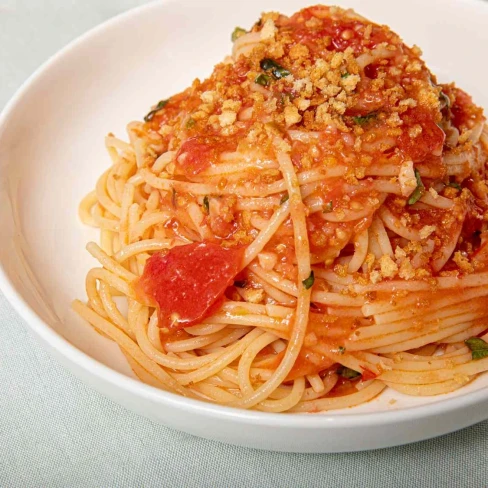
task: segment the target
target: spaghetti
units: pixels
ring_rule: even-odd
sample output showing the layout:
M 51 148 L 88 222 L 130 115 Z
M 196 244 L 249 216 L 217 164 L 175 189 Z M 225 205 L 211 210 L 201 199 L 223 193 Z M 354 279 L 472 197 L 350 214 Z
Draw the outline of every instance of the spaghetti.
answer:
M 109 134 L 105 143 L 113 163 L 79 207 L 82 222 L 101 229 L 100 246 L 90 242 L 86 248 L 101 263 L 86 276 L 87 303 L 76 300 L 72 307 L 94 327 L 119 345 L 137 376 L 143 381 L 164 390 L 225 405 L 274 412 L 316 412 L 354 406 L 376 397 L 386 386 L 407 395 L 435 395 L 459 389 L 488 368 L 488 269 L 488 195 L 486 181 L 488 134 L 483 113 L 459 87 L 438 84 L 421 59 L 418 47 L 408 48 L 396 34 L 347 10 L 317 5 L 289 17 L 267 12 L 248 32 L 239 28 L 233 33 L 233 55 L 217 66 L 207 80 L 194 82 L 189 89 L 157 104 L 142 121 L 128 124 L 129 144 Z

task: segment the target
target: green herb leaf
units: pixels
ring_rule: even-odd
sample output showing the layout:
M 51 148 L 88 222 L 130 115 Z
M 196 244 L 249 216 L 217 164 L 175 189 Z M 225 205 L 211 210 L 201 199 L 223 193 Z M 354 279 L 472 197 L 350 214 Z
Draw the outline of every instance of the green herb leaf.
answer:
M 337 372 L 338 374 L 344 378 L 349 379 L 353 379 L 358 377 L 362 374 L 354 370 L 344 366 L 341 366 Z
M 458 190 L 461 190 L 462 188 L 460 184 L 456 182 L 451 182 L 446 186 L 452 187 Z
M 415 170 L 415 178 L 416 176 L 417 185 L 415 189 L 408 200 L 408 204 L 411 205 L 415 204 L 422 196 L 425 192 L 425 188 L 421 179 L 421 178 L 420 174 L 418 170 Z
M 170 100 L 161 100 L 163 101 L 159 101 L 155 108 L 148 113 L 144 118 L 144 121 L 147 122 L 151 121 L 156 113 L 157 112 L 166 106 L 169 101 Z
M 240 27 L 236 27 L 232 33 L 231 38 L 232 42 L 235 42 L 238 38 L 247 33 L 248 32 L 244 29 Z
M 466 340 L 465 339 L 465 343 L 469 348 L 472 352 L 472 360 L 478 360 L 483 358 L 488 357 L 488 343 L 482 339 L 478 337 L 473 337 Z
M 341 346 L 339 346 L 338 351 L 339 354 L 343 355 L 345 353 L 346 349 L 345 347 Z
M 273 60 L 269 58 L 264 58 L 266 59 L 261 60 L 260 65 L 261 68 L 266 71 L 271 71 L 271 73 L 275 79 L 280 79 L 290 75 L 290 71 L 280 65 Z
M 189 118 L 187 122 L 186 123 L 186 128 L 189 129 L 193 128 L 195 126 L 196 122 L 193 118 Z
M 269 58 L 265 58 L 260 61 L 260 66 L 263 70 L 267 71 L 274 68 L 281 67 L 280 65 L 279 65 L 273 60 Z
M 203 208 L 206 214 L 207 213 L 208 215 L 209 211 L 209 200 L 208 196 L 205 196 L 203 200 Z
M 287 193 L 283 195 L 280 201 L 280 205 L 284 204 L 289 198 L 289 194 Z
M 268 76 L 264 74 L 260 74 L 255 78 L 255 82 L 260 85 L 265 87 L 269 85 L 271 81 L 271 78 Z
M 374 118 L 376 118 L 376 113 L 372 113 L 364 116 L 354 116 L 353 119 L 356 124 L 360 125 L 364 125 Z
M 334 202 L 330 201 L 326 204 L 325 205 L 323 211 L 323 213 L 329 213 L 333 211 L 333 203 Z
M 239 288 L 245 288 L 247 284 L 247 280 L 235 280 L 233 285 Z
M 348 78 L 350 75 L 350 73 L 346 72 L 342 74 L 341 77 L 342 78 Z
M 314 279 L 314 274 L 313 270 L 312 270 L 309 276 L 309 277 L 302 281 L 302 283 L 307 290 L 311 288 L 313 286 L 315 278 Z

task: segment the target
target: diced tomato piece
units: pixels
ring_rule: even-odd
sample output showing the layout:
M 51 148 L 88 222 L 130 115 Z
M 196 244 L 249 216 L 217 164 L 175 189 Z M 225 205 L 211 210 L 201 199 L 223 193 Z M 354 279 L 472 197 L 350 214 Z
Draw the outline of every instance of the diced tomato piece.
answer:
M 145 266 L 143 274 L 134 284 L 136 294 L 159 308 L 159 327 L 176 330 L 199 323 L 216 309 L 223 299 L 226 288 L 232 284 L 242 265 L 243 248 L 224 248 L 217 244 L 206 242 L 178 246 L 168 251 L 158 252 L 149 258 Z

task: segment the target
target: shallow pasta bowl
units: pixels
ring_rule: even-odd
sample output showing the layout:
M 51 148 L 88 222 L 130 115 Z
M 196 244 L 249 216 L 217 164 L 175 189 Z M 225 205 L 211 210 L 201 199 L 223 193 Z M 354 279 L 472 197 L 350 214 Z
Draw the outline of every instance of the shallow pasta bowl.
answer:
M 0 287 L 46 348 L 84 382 L 130 409 L 163 424 L 203 437 L 256 448 L 301 452 L 341 452 L 386 447 L 428 438 L 458 429 L 488 418 L 488 375 L 451 394 L 426 398 L 410 397 L 388 391 L 364 405 L 341 411 L 308 415 L 276 414 L 232 409 L 185 398 L 153 388 L 136 380 L 117 346 L 95 332 L 69 309 L 72 298 L 84 296 L 84 276 L 94 262 L 84 249 L 85 243 L 98 238 L 98 232 L 82 226 L 77 217 L 77 205 L 109 163 L 102 139 L 107 132 L 123 135 L 126 122 L 140 118 L 154 102 L 187 87 L 195 76 L 206 77 L 214 65 L 231 50 L 229 34 L 236 25 L 250 26 L 262 10 L 279 10 L 289 14 L 307 5 L 300 0 L 267 0 L 240 2 L 183 0 L 154 3 L 125 14 L 97 28 L 68 46 L 40 69 L 22 87 L 0 117 L 1 206 Z M 377 0 L 366 3 L 351 0 L 344 4 L 377 22 L 388 24 L 410 43 L 422 46 L 428 64 L 441 81 L 454 80 L 487 109 L 488 99 L 482 80 L 488 75 L 488 67 L 464 54 L 488 46 L 488 4 L 475 0 L 450 2 L 414 0 L 400 4 Z

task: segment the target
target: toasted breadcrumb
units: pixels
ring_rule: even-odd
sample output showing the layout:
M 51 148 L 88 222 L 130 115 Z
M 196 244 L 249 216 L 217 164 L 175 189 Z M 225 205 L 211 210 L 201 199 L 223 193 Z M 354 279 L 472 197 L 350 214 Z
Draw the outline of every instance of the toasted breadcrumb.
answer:
M 398 271 L 398 266 L 389 255 L 386 254 L 381 257 L 379 261 L 381 270 L 381 273 L 384 278 L 392 278 L 397 275 Z
M 425 225 L 419 232 L 421 239 L 425 239 L 431 235 L 432 233 L 436 231 L 436 227 L 432 225 Z

